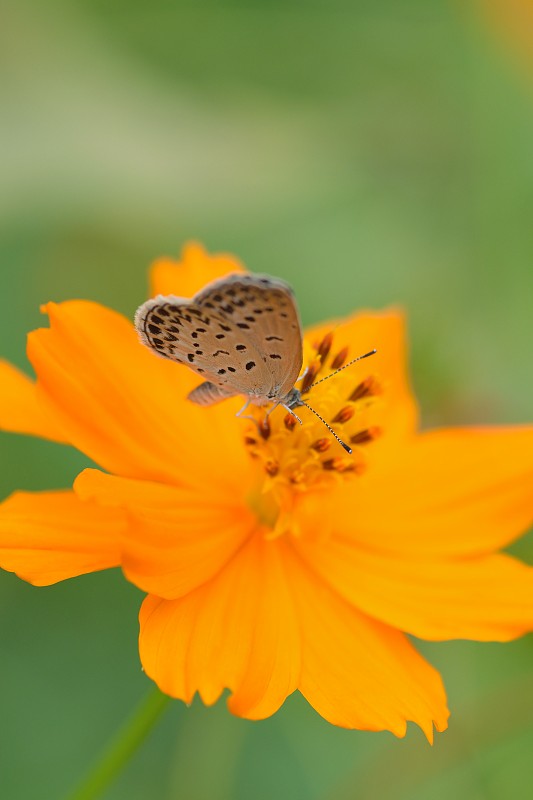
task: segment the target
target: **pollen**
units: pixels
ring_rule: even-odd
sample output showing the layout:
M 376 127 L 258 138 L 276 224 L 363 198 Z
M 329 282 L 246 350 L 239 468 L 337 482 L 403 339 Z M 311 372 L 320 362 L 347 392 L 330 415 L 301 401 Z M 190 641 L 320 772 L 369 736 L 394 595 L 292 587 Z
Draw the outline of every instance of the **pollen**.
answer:
M 244 433 L 244 443 L 251 460 L 251 468 L 256 470 L 255 488 L 250 497 L 250 506 L 256 511 L 269 539 L 289 532 L 296 535 L 290 523 L 291 511 L 298 497 L 307 492 L 326 487 L 339 481 L 355 481 L 365 472 L 367 456 L 372 444 L 382 433 L 381 412 L 383 389 L 377 377 L 368 374 L 365 361 L 332 374 L 346 364 L 350 355 L 350 348 L 343 343 L 335 343 L 335 334 L 331 332 L 308 348 L 303 380 L 299 384 L 303 399 L 317 414 L 304 407 L 295 409 L 301 421 L 281 407 L 269 408 L 254 406 L 251 411 L 252 420 Z M 352 448 L 352 453 L 346 453 L 317 415 L 327 422 L 344 443 Z

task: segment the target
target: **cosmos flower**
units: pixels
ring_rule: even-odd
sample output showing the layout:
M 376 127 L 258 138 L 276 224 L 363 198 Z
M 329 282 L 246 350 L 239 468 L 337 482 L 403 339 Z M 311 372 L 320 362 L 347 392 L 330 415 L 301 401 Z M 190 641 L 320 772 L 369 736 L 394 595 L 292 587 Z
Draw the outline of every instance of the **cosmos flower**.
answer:
M 75 301 L 46 305 L 51 327 L 30 333 L 27 353 L 38 377 L 35 383 L 7 363 L 0 364 L 0 424 L 2 429 L 40 436 L 75 446 L 101 467 L 78 474 L 71 491 L 14 494 L 0 506 L 0 564 L 36 586 L 119 565 L 127 578 L 147 594 L 140 611 L 140 657 L 145 671 L 165 693 L 190 703 L 196 692 L 210 705 L 228 688 L 231 712 L 256 720 L 273 714 L 290 694 L 298 689 L 324 718 L 339 726 L 405 734 L 408 720 L 419 724 L 429 740 L 447 725 L 446 697 L 439 673 L 418 653 L 406 634 L 429 640 L 466 639 L 504 641 L 518 637 L 533 627 L 533 569 L 497 551 L 526 531 L 533 518 L 533 427 L 451 429 L 418 432 L 416 405 L 406 378 L 404 324 L 399 312 L 367 312 L 311 328 L 305 335 L 304 363 L 309 369 L 304 387 L 374 346 L 379 352 L 309 391 L 313 406 L 354 449 L 348 456 L 313 414 L 300 408 L 301 426 L 279 406 L 264 423 L 264 409 L 254 408 L 255 421 L 235 417 L 242 397 L 202 409 L 185 399 L 199 381 L 189 369 L 157 357 L 139 343 L 131 321 L 93 302 Z M 151 268 L 151 293 L 190 296 L 210 281 L 243 268 L 229 256 L 209 256 L 198 245 L 189 245 L 180 263 L 162 259 Z

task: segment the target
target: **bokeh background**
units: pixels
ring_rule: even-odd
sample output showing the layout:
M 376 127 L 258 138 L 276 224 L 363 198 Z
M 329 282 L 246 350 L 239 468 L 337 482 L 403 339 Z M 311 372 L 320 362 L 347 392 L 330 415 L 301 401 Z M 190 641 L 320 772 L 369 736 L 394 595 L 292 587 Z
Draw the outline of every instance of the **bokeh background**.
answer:
M 458 3 L 447 0 L 174 0 L 14 0 L 3 7 L 0 31 L 0 223 L 0 354 L 26 369 L 25 331 L 42 324 L 39 303 L 75 297 L 95 299 L 131 315 L 146 293 L 146 268 L 156 255 L 177 255 L 186 239 L 199 239 L 211 250 L 236 252 L 250 269 L 282 276 L 295 286 L 305 323 L 360 308 L 402 304 L 409 312 L 413 380 L 422 405 L 424 425 L 528 422 L 533 406 L 533 14 L 529 0 L 499 0 Z M 269 800 L 410 800 L 530 798 L 533 784 L 533 639 L 527 638 L 507 645 L 460 642 L 421 646 L 444 676 L 452 709 L 451 728 L 430 748 L 412 725 L 406 739 L 334 729 L 294 695 L 270 721 L 252 723 L 231 718 L 221 702 L 214 709 L 176 704 L 107 795 L 106 799 Z M 136 639 L 140 593 L 114 570 L 37 590 L 6 573 L 0 574 L 0 769 L 3 798 L 61 798 L 150 687 L 139 666 Z M 52 444 L 4 434 L 0 436 L 0 492 L 66 487 L 87 461 L 80 454 Z M 526 538 L 512 550 L 533 561 L 533 542 Z

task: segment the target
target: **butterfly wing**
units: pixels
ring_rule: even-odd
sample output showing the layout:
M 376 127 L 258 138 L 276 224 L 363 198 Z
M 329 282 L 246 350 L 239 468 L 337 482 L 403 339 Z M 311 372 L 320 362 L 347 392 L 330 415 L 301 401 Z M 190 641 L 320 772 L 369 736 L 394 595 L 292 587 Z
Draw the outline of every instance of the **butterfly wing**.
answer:
M 301 326 L 292 288 L 282 280 L 263 275 L 245 274 L 235 274 L 207 286 L 193 298 L 200 307 L 224 316 L 226 324 L 231 325 L 232 335 L 228 338 L 239 356 L 239 365 L 249 387 L 256 374 L 262 379 L 254 379 L 265 389 L 260 394 L 269 399 L 284 397 L 293 387 L 300 373 L 303 359 Z M 260 392 L 247 390 L 248 395 Z M 234 344 L 235 332 L 239 341 Z M 256 363 L 252 366 L 253 358 Z
M 143 304 L 137 311 L 135 324 L 143 343 L 162 356 L 186 365 L 227 394 L 245 394 L 264 401 L 284 397 L 294 385 L 302 366 L 302 340 L 300 323 L 292 291 L 283 281 L 265 276 L 235 274 L 209 284 L 191 300 L 177 297 L 158 297 Z
M 202 406 L 210 406 L 236 395 L 238 393 L 220 387 L 209 381 L 204 381 L 187 395 L 187 399 L 196 404 Z

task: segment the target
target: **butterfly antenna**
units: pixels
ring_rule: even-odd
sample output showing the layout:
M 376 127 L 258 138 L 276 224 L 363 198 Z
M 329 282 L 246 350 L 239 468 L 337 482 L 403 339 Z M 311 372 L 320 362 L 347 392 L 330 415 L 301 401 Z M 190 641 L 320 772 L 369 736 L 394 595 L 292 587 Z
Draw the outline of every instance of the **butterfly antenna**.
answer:
M 352 450 L 347 444 L 343 442 L 340 438 L 326 421 L 318 412 L 306 403 L 304 401 L 300 401 L 302 405 L 303 405 L 315 414 L 318 418 L 326 427 L 338 442 L 344 449 L 348 454 L 352 454 Z
M 351 366 L 355 363 L 363 359 L 373 355 L 377 353 L 377 349 L 374 349 L 350 361 L 346 364 L 340 367 L 333 372 L 317 381 L 308 387 L 307 391 L 334 376 L 341 371 Z

